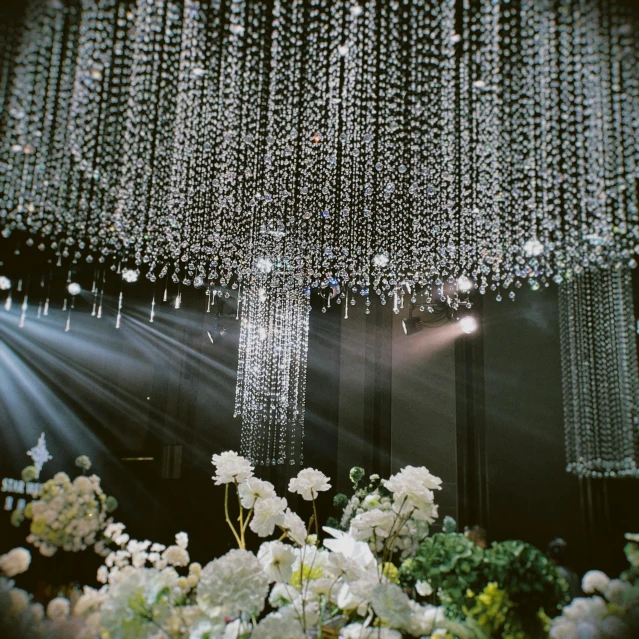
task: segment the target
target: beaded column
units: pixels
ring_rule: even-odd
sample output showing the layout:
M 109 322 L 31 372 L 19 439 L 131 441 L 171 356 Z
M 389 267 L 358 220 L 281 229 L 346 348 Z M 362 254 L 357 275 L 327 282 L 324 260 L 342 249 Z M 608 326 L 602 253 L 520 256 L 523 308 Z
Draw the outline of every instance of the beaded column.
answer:
M 567 471 L 583 477 L 636 476 L 639 457 L 639 440 L 637 436 L 639 420 L 639 380 L 633 307 L 631 277 L 627 270 L 607 270 L 588 271 L 565 282 L 560 288 L 560 325 L 567 466 Z

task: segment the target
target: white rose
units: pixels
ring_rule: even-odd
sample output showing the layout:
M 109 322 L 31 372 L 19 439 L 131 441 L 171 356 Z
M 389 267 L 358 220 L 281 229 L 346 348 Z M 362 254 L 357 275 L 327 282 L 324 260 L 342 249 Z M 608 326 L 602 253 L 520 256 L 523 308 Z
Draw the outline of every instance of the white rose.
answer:
M 585 594 L 604 593 L 611 579 L 604 573 L 598 570 L 592 570 L 585 574 L 582 580 L 582 589 Z
M 238 490 L 241 502 L 243 507 L 248 509 L 252 508 L 258 499 L 265 499 L 277 496 L 274 487 L 270 482 L 261 480 L 255 477 L 249 477 L 246 482 L 239 485 Z
M 281 528 L 285 529 L 290 539 L 300 546 L 304 544 L 307 536 L 307 532 L 306 527 L 302 519 L 295 513 L 288 508 L 285 513 Z

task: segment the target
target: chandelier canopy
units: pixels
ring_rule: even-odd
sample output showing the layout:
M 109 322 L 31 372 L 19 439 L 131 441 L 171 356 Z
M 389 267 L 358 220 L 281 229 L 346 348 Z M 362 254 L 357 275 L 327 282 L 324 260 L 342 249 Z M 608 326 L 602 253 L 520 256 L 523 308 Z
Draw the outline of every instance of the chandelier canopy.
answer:
M 61 261 L 139 267 L 151 281 L 165 276 L 185 284 L 250 282 L 271 266 L 300 287 L 329 287 L 334 279 L 364 297 L 375 291 L 384 301 L 406 282 L 440 287 L 465 275 L 483 292 L 489 288 L 514 298 L 513 288 L 527 281 L 534 289 L 590 265 L 631 263 L 639 236 L 636 187 L 639 88 L 635 23 L 618 2 L 581 0 L 494 2 L 490 0 L 371 0 L 211 1 L 29 0 L 20 29 L 4 23 L 1 93 L 0 220 L 3 236 L 26 234 L 42 251 L 53 250 Z

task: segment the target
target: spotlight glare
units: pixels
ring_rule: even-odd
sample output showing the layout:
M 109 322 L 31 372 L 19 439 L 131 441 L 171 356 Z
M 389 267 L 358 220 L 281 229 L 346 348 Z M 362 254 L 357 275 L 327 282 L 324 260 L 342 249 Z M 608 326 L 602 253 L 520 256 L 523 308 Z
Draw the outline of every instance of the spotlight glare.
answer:
M 5 276 L 0 276 L 0 290 L 6 291 L 7 290 L 11 289 L 11 282 L 9 278 Z
M 75 282 L 72 282 L 68 284 L 67 289 L 70 295 L 75 296 L 77 296 L 82 290 L 81 285 Z
M 475 317 L 469 315 L 464 317 L 460 321 L 460 327 L 463 333 L 468 334 L 475 332 L 478 328 L 478 323 Z
M 128 283 L 133 283 L 137 281 L 139 276 L 139 271 L 136 269 L 132 269 L 126 268 L 122 270 L 122 279 Z

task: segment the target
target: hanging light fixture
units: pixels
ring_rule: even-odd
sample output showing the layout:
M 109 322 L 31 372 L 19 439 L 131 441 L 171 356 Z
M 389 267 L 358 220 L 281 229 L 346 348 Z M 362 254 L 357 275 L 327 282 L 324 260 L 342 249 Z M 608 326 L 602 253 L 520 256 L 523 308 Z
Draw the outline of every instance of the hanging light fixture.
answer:
M 54 253 L 58 264 L 97 263 L 103 274 L 125 262 L 152 282 L 161 277 L 180 286 L 242 287 L 247 298 L 282 299 L 273 286 L 284 286 L 302 298 L 306 289 L 339 289 L 350 303 L 375 293 L 382 303 L 397 299 L 404 282 L 428 289 L 440 282 L 472 282 L 479 293 L 514 299 L 516 287 L 561 283 L 576 269 L 591 265 L 634 265 L 639 233 L 636 185 L 639 87 L 637 80 L 637 17 L 615 0 L 495 3 L 491 0 L 414 0 L 404 3 L 319 0 L 263 3 L 257 1 L 87 0 L 71 3 L 28 0 L 13 56 L 3 66 L 0 160 L 0 225 L 2 235 Z M 262 277 L 282 273 L 266 286 Z

